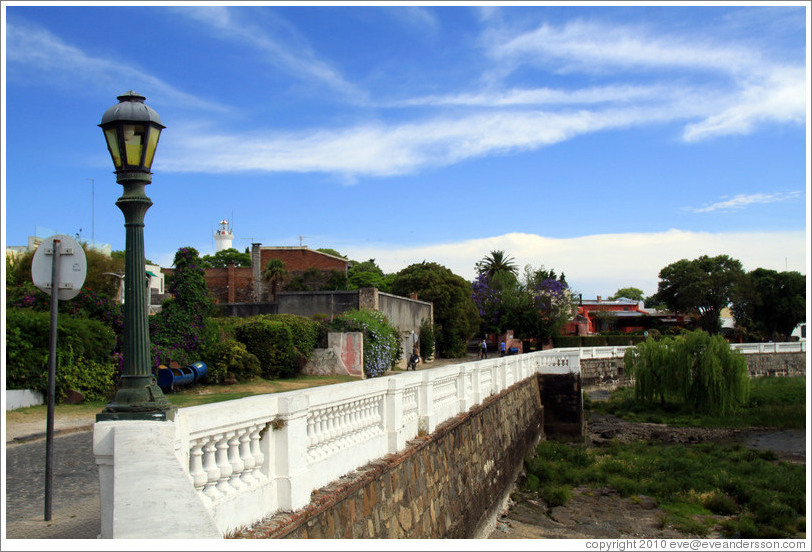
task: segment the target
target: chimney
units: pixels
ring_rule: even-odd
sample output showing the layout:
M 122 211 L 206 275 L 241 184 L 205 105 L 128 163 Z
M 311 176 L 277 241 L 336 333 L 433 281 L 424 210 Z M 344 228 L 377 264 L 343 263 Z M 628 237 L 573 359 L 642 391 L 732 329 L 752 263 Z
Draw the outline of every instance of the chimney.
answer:
M 597 296 L 597 302 L 601 302 L 602 298 L 601 296 Z

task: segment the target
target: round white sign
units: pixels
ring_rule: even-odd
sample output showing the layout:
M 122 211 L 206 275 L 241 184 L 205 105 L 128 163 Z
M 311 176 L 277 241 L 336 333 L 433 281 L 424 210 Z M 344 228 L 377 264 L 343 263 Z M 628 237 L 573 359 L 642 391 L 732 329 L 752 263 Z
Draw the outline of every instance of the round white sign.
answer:
M 52 268 L 54 256 L 54 241 L 59 240 L 59 252 L 60 256 L 59 271 L 57 275 L 58 285 L 58 300 L 69 300 L 77 296 L 85 281 L 87 270 L 86 256 L 80 244 L 72 237 L 65 235 L 55 235 L 46 239 L 37 249 L 32 260 L 31 272 L 34 285 L 42 291 L 51 296 Z

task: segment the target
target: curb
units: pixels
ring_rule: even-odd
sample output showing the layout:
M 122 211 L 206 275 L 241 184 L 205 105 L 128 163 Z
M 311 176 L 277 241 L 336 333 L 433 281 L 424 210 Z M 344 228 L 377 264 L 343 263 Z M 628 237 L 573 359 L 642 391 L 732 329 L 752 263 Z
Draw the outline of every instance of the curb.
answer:
M 10 440 L 6 441 L 6 446 L 10 445 L 27 443 L 47 438 L 47 432 L 41 432 L 28 435 L 15 437 Z M 92 424 L 84 425 L 54 430 L 54 437 L 84 431 L 90 431 L 94 428 Z

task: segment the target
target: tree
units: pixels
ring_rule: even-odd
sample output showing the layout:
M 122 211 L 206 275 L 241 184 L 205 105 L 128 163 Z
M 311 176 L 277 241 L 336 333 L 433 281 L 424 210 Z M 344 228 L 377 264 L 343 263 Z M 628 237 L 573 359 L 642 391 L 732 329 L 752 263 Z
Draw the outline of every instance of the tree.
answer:
M 419 299 L 433 303 L 434 313 L 436 343 L 439 355 L 446 358 L 463 358 L 467 352 L 467 343 L 477 330 L 479 325 L 479 319 L 476 306 L 471 297 L 471 284 L 463 278 L 451 272 L 448 268 L 433 262 L 423 262 L 406 267 L 396 274 L 392 283 L 392 293 L 407 297 L 412 293 L 417 293 Z
M 634 287 L 625 287 L 617 290 L 615 294 L 609 297 L 610 300 L 616 300 L 621 298 L 625 298 L 637 301 L 644 301 L 644 293 L 641 289 Z
M 659 274 L 660 280 L 656 297 L 674 311 L 698 316 L 702 328 L 712 335 L 719 331 L 721 310 L 732 303 L 737 298 L 744 276 L 741 262 L 726 255 L 720 255 L 715 257 L 702 256 L 694 260 L 682 259 L 663 268 Z
M 391 277 L 388 278 L 376 263 L 374 259 L 370 259 L 362 263 L 352 262 L 347 274 L 348 286 L 351 289 L 358 289 L 366 287 L 374 287 L 386 292 L 390 291 L 391 281 Z
M 335 250 L 330 248 L 320 248 L 315 251 L 317 251 L 331 255 L 341 258 L 347 259 L 348 258 Z
M 687 407 L 696 412 L 715 414 L 726 414 L 746 403 L 749 391 L 749 380 L 747 364 L 742 354 L 733 350 L 722 336 L 712 336 L 700 330 L 672 338 L 664 338 L 658 341 L 649 339 L 633 348 L 628 349 L 624 356 L 624 364 L 628 372 L 635 380 L 635 395 L 638 400 L 646 402 L 659 401 L 663 407 L 670 401 Z
M 164 301 L 160 312 L 150 318 L 150 331 L 155 365 L 166 364 L 172 360 L 182 363 L 195 362 L 208 337 L 207 319 L 214 311 L 213 302 L 208 292 L 205 277 L 197 250 L 191 247 L 183 247 L 176 252 L 173 263 L 174 273 L 168 278 L 167 289 L 172 297 Z
M 262 274 L 264 280 L 270 285 L 269 296 L 269 300 L 274 301 L 276 297 L 277 291 L 279 284 L 285 281 L 289 277 L 289 273 L 287 270 L 283 261 L 279 259 L 272 259 L 268 261 Z
M 512 274 L 514 277 L 518 275 L 518 269 L 513 258 L 507 255 L 501 250 L 495 250 L 476 263 L 476 268 L 479 274 L 486 274 L 491 280 L 495 275 L 502 274 Z
M 238 267 L 250 267 L 252 262 L 250 253 L 241 253 L 233 248 L 229 248 L 217 252 L 213 255 L 206 255 L 202 257 L 202 268 L 225 268 L 232 264 Z
M 747 274 L 739 299 L 734 305 L 733 311 L 737 326 L 746 328 L 751 335 L 759 335 L 763 338 L 779 341 L 787 340 L 797 324 L 805 320 L 806 302 L 806 277 L 798 272 L 782 272 L 761 268 L 757 268 Z

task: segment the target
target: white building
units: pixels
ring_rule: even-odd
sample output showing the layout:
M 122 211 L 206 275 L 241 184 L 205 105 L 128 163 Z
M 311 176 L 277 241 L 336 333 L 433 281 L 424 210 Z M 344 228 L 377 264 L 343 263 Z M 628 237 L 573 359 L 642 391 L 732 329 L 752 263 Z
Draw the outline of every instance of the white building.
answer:
M 216 244 L 215 253 L 226 249 L 232 248 L 232 243 L 234 236 L 232 229 L 230 228 L 227 220 L 222 220 L 219 224 L 218 230 L 215 232 L 214 237 Z

